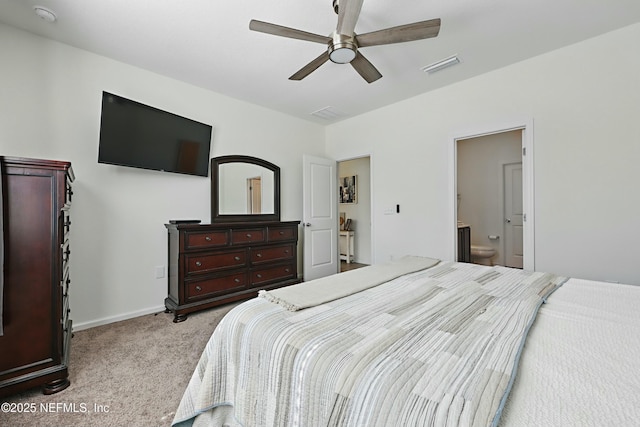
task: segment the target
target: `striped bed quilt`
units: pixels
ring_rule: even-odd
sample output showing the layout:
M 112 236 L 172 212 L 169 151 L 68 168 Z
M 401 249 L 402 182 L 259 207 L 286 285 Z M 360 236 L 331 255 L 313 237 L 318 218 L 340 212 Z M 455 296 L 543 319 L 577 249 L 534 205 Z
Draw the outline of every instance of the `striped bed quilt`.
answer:
M 347 296 L 296 311 L 290 311 L 280 304 L 259 297 L 238 305 L 225 316 L 212 335 L 191 378 L 173 421 L 174 426 L 259 427 L 284 426 L 367 426 L 496 426 L 513 381 L 524 340 L 540 306 L 547 296 L 564 283 L 565 278 L 550 274 L 461 263 L 440 263 L 433 267 L 406 274 Z

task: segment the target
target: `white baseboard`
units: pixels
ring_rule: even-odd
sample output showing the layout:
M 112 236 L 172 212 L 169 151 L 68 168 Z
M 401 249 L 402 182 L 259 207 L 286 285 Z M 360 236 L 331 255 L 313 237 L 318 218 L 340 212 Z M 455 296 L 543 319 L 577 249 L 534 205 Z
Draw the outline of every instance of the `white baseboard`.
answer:
M 161 312 L 165 311 L 165 305 L 153 307 L 133 312 L 125 313 L 118 315 L 81 323 L 73 323 L 73 331 L 75 332 L 91 328 L 129 319 L 145 315 Z

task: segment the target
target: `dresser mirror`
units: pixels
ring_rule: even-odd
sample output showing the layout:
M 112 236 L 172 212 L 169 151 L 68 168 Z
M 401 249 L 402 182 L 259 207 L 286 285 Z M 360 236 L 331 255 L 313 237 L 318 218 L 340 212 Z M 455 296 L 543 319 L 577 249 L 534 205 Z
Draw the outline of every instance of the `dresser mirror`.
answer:
M 218 223 L 242 221 L 280 221 L 280 168 L 265 160 L 255 157 L 239 155 L 231 155 L 211 158 L 211 223 Z

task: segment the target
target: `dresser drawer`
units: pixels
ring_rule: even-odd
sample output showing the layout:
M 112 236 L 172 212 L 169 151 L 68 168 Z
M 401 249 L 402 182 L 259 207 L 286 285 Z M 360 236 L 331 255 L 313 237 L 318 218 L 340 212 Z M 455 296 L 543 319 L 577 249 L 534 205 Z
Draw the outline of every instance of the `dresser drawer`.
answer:
M 234 251 L 215 253 L 193 254 L 185 255 L 185 275 L 208 273 L 231 268 L 242 267 L 246 265 L 246 261 L 247 259 L 245 250 Z
M 250 272 L 250 276 L 251 286 L 255 287 L 256 286 L 288 279 L 294 278 L 296 274 L 296 269 L 294 263 L 280 265 L 280 266 L 255 269 Z
M 204 248 L 211 247 L 218 247 L 227 245 L 229 242 L 229 232 L 224 230 L 221 231 L 216 231 L 192 233 L 185 233 L 185 243 L 186 249 Z
M 275 241 L 288 240 L 297 240 L 297 227 L 292 227 L 269 227 L 268 232 L 268 240 L 271 242 Z
M 244 271 L 209 279 L 190 282 L 186 283 L 185 290 L 187 301 L 211 297 L 219 294 L 223 294 L 242 289 L 246 287 L 246 273 Z
M 251 250 L 250 259 L 252 264 L 257 264 L 274 261 L 291 259 L 294 255 L 294 244 L 283 244 L 285 245 L 271 246 L 260 248 L 252 248 Z
M 258 243 L 265 242 L 266 233 L 264 228 L 256 228 L 254 229 L 232 230 L 232 235 L 231 240 L 233 245 L 239 244 L 254 243 Z

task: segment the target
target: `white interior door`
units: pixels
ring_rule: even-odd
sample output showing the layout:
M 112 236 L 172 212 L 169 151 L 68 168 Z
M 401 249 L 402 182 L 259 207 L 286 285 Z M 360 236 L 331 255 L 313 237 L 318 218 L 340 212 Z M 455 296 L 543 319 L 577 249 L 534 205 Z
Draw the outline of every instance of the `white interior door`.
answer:
M 261 183 L 261 177 L 253 177 L 247 179 L 247 188 L 249 212 L 253 214 L 262 214 L 261 199 L 262 192 Z
M 505 241 L 504 245 L 505 257 L 505 267 L 523 268 L 523 216 L 522 163 L 512 163 L 503 165 L 504 187 L 504 229 Z
M 338 256 L 337 183 L 337 163 L 333 160 L 307 155 L 303 155 L 303 164 L 303 273 L 305 281 L 337 273 L 339 268 Z

